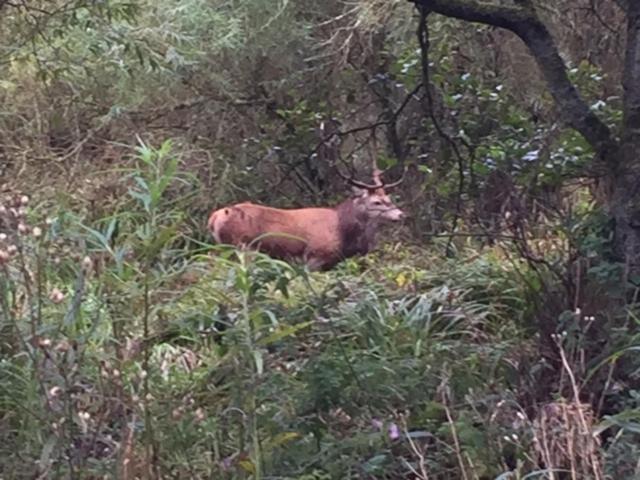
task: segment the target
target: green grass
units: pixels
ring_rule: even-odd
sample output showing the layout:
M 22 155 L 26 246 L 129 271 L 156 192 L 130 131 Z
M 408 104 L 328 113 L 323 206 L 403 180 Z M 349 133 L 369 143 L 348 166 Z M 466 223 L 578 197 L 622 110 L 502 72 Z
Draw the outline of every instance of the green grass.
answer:
M 92 221 L 70 211 L 48 212 L 33 209 L 5 218 L 9 233 L 0 249 L 13 252 L 0 265 L 1 335 L 0 390 L 0 475 L 4 478 L 156 478 L 275 479 L 420 478 L 425 479 L 550 478 L 554 469 L 573 469 L 578 478 L 597 478 L 601 471 L 628 472 L 635 468 L 622 459 L 635 448 L 637 402 L 628 399 L 602 429 L 617 433 L 616 441 L 598 445 L 588 432 L 576 433 L 564 417 L 539 417 L 542 411 L 591 412 L 562 387 L 567 370 L 549 364 L 535 323 L 538 276 L 523 262 L 511 261 L 504 246 L 483 249 L 460 245 L 455 259 L 443 257 L 441 245 L 419 248 L 388 244 L 367 257 L 348 260 L 329 273 L 312 272 L 258 254 L 194 242 L 181 227 L 190 198 L 171 196 L 173 186 L 184 181 L 166 145 L 158 150 L 142 146 L 139 167 L 128 176 L 133 193 L 106 218 Z M 594 459 L 576 465 L 563 452 L 571 445 L 594 449 Z M 578 373 L 583 344 L 566 341 L 570 369 Z M 553 431 L 555 458 L 544 453 L 547 438 Z M 621 350 L 598 368 L 625 357 Z M 633 336 L 624 348 L 632 352 L 637 342 Z M 589 417 L 589 429 L 601 419 Z M 49 215 L 57 219 L 47 224 L 41 220 Z

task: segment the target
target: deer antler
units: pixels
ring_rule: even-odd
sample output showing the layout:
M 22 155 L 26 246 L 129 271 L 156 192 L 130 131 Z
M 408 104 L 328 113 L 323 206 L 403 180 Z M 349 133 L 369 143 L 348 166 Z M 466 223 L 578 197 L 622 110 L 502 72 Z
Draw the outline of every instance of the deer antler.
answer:
M 383 182 L 382 182 L 384 187 L 389 189 L 397 186 L 403 182 L 407 171 L 409 166 L 405 166 L 405 167 L 401 176 L 397 181 L 387 184 Z
M 382 176 L 388 171 L 388 169 L 383 171 L 378 168 L 377 163 L 377 140 L 375 128 L 372 133 L 371 142 L 369 151 L 371 162 L 372 173 L 372 177 L 375 183 L 380 186 L 377 188 L 392 188 L 400 184 L 404 179 L 407 170 L 406 166 L 402 175 L 400 179 L 390 184 L 385 184 L 384 180 L 382 180 Z
M 382 178 L 383 176 L 389 169 L 383 171 L 377 168 L 374 169 L 372 174 L 374 182 L 378 185 L 378 188 L 392 188 L 397 186 L 404 181 L 404 178 L 408 168 L 406 165 L 401 176 L 397 181 L 390 183 L 386 183 Z
M 377 166 L 374 166 L 372 170 L 372 177 L 374 181 L 374 183 L 382 187 L 384 186 L 384 182 L 381 177 L 382 176 L 384 172 L 377 168 Z
M 405 168 L 401 176 L 397 181 L 387 184 L 383 181 L 382 177 L 387 170 L 383 171 L 376 168 L 373 172 L 373 178 L 374 182 L 373 184 L 369 184 L 355 180 L 352 176 L 346 176 L 336 165 L 336 170 L 339 175 L 340 176 L 349 183 L 357 187 L 362 188 L 369 190 L 375 190 L 381 188 L 392 188 L 397 186 L 403 182 L 406 173 L 409 167 L 405 167 Z
M 354 179 L 353 176 L 346 176 L 336 165 L 336 172 L 345 180 L 352 185 L 361 188 L 369 190 L 375 190 L 383 186 L 379 180 L 374 177 L 374 180 L 376 180 L 376 184 L 368 184 Z

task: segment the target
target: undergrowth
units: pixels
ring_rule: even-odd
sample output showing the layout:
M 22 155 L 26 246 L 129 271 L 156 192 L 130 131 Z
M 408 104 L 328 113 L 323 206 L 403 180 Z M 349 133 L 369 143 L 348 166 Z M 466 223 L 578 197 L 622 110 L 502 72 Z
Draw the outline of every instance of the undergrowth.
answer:
M 554 367 L 542 355 L 530 300 L 540 282 L 537 273 L 521 262 L 510 261 L 502 245 L 481 250 L 460 245 L 457 258 L 443 258 L 437 245 L 429 249 L 388 247 L 365 258 L 346 261 L 330 273 L 316 273 L 254 253 L 201 243 L 192 237 L 184 221 L 195 180 L 182 172 L 168 142 L 156 150 L 143 144 L 137 151 L 138 166 L 124 175 L 130 192 L 106 217 L 92 220 L 71 211 L 49 211 L 21 194 L 3 200 L 1 209 L 0 266 L 1 343 L 0 382 L 0 478 L 147 478 L 278 479 L 417 478 L 421 479 L 632 478 L 637 472 L 638 392 L 619 384 L 619 395 L 606 397 L 616 414 L 604 416 L 582 397 L 582 381 L 640 348 L 635 336 L 592 366 L 579 357 L 583 347 L 560 329 L 554 339 L 562 364 Z M 553 390 L 542 404 L 535 392 L 542 383 Z

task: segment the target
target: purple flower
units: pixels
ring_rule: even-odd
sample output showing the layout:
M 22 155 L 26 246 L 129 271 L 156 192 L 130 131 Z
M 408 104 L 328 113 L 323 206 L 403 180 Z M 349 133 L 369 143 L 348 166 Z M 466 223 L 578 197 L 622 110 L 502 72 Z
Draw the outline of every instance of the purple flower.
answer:
M 225 471 L 229 471 L 232 467 L 235 454 L 222 459 L 221 464 L 222 470 Z
M 391 423 L 389 426 L 389 435 L 390 439 L 394 440 L 399 438 L 400 436 L 399 428 L 398 427 L 395 423 Z

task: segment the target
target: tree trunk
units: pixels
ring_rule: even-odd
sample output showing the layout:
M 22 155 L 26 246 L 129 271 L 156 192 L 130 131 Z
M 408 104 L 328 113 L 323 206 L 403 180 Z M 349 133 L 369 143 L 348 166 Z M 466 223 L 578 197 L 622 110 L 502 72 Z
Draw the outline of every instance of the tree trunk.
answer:
M 640 286 L 640 2 L 636 1 L 626 2 L 627 26 L 627 39 L 623 77 L 623 87 L 624 91 L 622 135 L 616 161 L 613 168 L 613 193 L 610 204 L 611 213 L 615 221 L 615 246 L 618 254 L 625 263 L 625 278 Z
M 614 244 L 617 256 L 625 262 L 625 278 L 640 287 L 640 142 L 629 139 L 621 145 L 618 155 L 620 165 L 612 180 L 612 194 L 609 206 L 610 213 L 615 221 Z

